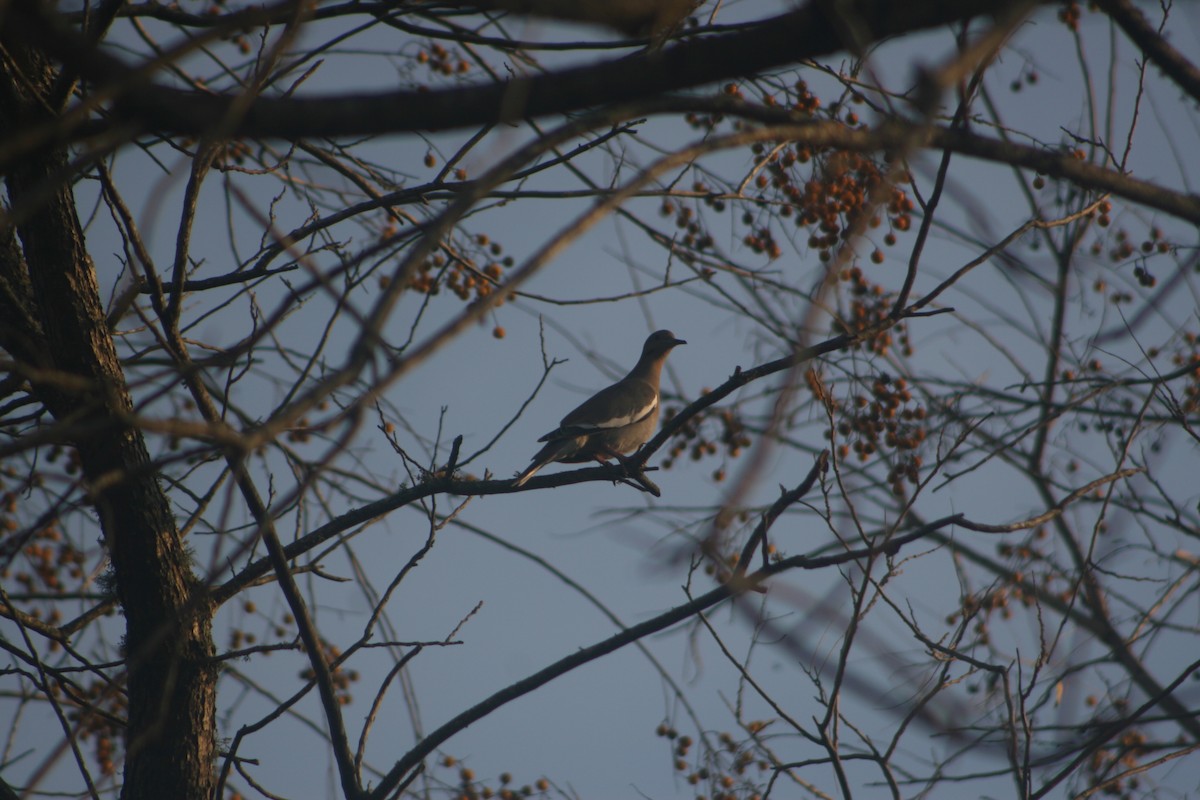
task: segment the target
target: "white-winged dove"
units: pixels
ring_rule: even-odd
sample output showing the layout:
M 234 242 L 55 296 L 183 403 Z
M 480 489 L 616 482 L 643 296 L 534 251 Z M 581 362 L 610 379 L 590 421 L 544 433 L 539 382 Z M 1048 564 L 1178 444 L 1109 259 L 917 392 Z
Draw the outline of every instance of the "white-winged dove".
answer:
M 541 468 L 555 461 L 575 463 L 597 460 L 603 462 L 608 458 L 623 460 L 623 454 L 633 452 L 654 435 L 660 414 L 659 389 L 661 371 L 667 355 L 675 347 L 686 343 L 668 330 L 660 330 L 648 336 L 638 362 L 624 378 L 594 395 L 565 416 L 558 427 L 538 440 L 547 443 L 533 458 L 531 463 L 516 479 L 513 487 L 520 487 Z

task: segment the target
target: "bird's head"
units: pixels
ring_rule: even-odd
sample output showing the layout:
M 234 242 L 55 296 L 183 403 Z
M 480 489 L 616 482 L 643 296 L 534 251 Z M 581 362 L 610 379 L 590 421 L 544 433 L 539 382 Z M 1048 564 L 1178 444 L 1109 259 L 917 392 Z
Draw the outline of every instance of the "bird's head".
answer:
M 687 343 L 686 341 L 678 338 L 670 331 L 664 329 L 652 333 L 644 343 L 642 358 L 656 358 L 664 356 L 673 348 Z

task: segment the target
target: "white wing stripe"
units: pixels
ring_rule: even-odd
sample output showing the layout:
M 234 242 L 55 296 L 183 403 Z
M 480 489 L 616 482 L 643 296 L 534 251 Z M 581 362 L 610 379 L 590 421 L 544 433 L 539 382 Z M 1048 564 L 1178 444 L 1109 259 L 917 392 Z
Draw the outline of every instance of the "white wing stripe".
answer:
M 601 421 L 577 423 L 564 427 L 565 430 L 576 431 L 582 433 L 619 428 L 633 424 L 643 419 L 652 413 L 658 405 L 658 399 L 655 395 L 650 403 L 637 409 L 630 414 Z

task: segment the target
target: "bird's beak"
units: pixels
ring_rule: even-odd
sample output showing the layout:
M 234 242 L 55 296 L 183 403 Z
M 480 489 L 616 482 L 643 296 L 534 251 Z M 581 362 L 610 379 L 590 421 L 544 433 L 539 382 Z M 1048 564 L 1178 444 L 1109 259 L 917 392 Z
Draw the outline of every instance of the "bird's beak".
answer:
M 687 344 L 686 340 L 676 338 L 672 340 L 672 347 Z

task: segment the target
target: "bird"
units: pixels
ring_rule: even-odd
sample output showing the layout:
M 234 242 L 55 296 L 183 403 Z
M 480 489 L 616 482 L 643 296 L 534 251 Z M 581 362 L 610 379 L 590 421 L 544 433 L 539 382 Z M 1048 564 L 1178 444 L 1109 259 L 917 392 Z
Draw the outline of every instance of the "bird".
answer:
M 558 428 L 540 437 L 538 441 L 547 443 L 533 457 L 529 466 L 515 479 L 514 488 L 524 485 L 535 473 L 552 462 L 580 463 L 595 460 L 605 463 L 608 457 L 625 463 L 624 454 L 635 451 L 654 435 L 660 413 L 660 374 L 666 358 L 673 348 L 687 343 L 668 330 L 657 330 L 646 339 L 639 360 L 625 377 L 597 393 L 563 417 Z

